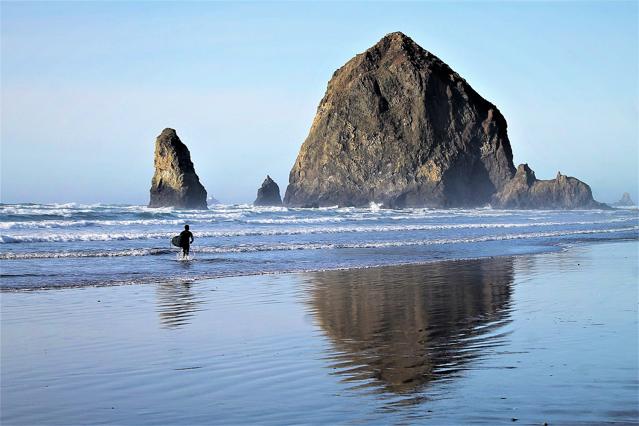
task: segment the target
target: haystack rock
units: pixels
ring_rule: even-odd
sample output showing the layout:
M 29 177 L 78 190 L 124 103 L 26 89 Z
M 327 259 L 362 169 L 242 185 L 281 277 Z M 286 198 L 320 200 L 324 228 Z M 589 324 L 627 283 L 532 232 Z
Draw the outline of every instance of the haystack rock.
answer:
M 254 201 L 254 205 L 259 206 L 281 206 L 282 204 L 279 187 L 276 182 L 272 180 L 268 174 L 262 185 L 258 190 L 256 200 Z
M 154 160 L 155 170 L 150 191 L 150 198 L 149 207 L 172 207 L 190 209 L 207 209 L 207 193 L 195 172 L 188 148 L 181 141 L 174 129 L 167 128 L 156 138 Z
M 628 192 L 624 192 L 622 198 L 613 205 L 617 206 L 626 207 L 631 206 L 635 206 L 634 202 L 631 198 L 629 193 Z
M 608 208 L 605 204 L 597 202 L 593 199 L 591 189 L 587 184 L 573 177 L 562 175 L 559 171 L 555 179 L 549 180 L 538 180 L 527 164 L 522 164 L 517 167 L 516 175 L 502 190 L 493 197 L 492 206 L 497 208 L 518 209 L 568 209 L 591 208 Z
M 422 48 L 404 34 L 396 32 L 387 35 L 365 52 L 356 56 L 335 72 L 320 103 L 308 136 L 303 144 L 290 174 L 284 203 L 293 206 L 360 206 L 375 202 L 388 207 L 428 206 L 433 207 L 477 206 L 487 204 L 495 192 L 501 190 L 515 173 L 506 121 L 495 105 L 484 99 L 462 78 L 440 59 Z

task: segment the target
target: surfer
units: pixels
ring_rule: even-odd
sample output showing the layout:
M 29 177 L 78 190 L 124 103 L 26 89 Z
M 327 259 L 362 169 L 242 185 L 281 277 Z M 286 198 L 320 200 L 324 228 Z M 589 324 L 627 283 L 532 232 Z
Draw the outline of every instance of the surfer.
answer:
M 182 247 L 183 251 L 183 256 L 187 258 L 189 254 L 190 244 L 192 244 L 194 240 L 193 234 L 189 231 L 189 225 L 185 225 L 184 228 L 184 232 L 183 230 L 180 234 L 180 247 Z

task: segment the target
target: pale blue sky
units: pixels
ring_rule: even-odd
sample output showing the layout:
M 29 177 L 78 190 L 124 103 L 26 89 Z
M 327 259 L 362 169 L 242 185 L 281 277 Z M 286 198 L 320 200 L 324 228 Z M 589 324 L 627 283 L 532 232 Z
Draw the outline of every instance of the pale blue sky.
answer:
M 391 31 L 402 31 L 450 65 L 483 96 L 498 106 L 506 118 L 516 163 L 528 162 L 539 178 L 553 178 L 558 170 L 590 183 L 597 200 L 615 201 L 627 190 L 638 201 L 639 133 L 638 2 L 567 2 L 258 3 L 58 2 L 1 4 L 2 202 L 102 202 L 147 203 L 153 164 L 154 139 L 164 127 L 173 127 L 191 150 L 197 173 L 210 194 L 225 202 L 251 202 L 266 173 L 271 175 L 285 192 L 289 172 L 333 71 Z

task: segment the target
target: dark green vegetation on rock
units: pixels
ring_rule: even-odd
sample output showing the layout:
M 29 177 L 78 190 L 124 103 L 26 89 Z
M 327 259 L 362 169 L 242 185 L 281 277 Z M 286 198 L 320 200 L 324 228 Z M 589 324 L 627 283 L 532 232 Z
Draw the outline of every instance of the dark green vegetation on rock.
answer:
M 266 179 L 263 182 L 257 193 L 257 197 L 253 204 L 257 206 L 281 206 L 282 202 L 279 187 L 276 182 L 272 180 L 270 176 L 267 175 Z
M 357 55 L 334 73 L 319 106 L 308 136 L 302 146 L 290 174 L 284 202 L 288 206 L 314 207 L 335 205 L 346 206 L 364 206 L 372 202 L 383 203 L 384 207 L 469 207 L 486 205 L 507 186 L 515 174 L 512 151 L 507 134 L 507 122 L 497 107 L 482 97 L 462 78 L 446 64 L 402 33 L 396 32 L 387 35 L 365 52 Z M 533 196 L 528 201 L 520 200 L 517 204 L 545 208 L 547 200 L 540 193 L 551 194 L 557 208 L 584 207 L 593 203 L 588 186 L 573 178 L 562 177 L 551 189 L 542 183 L 520 197 Z M 575 191 L 560 196 L 556 191 Z
M 207 193 L 195 172 L 188 148 L 181 141 L 174 129 L 166 128 L 156 139 L 154 160 L 155 170 L 150 191 L 150 198 L 149 207 L 172 207 L 190 209 L 207 209 Z

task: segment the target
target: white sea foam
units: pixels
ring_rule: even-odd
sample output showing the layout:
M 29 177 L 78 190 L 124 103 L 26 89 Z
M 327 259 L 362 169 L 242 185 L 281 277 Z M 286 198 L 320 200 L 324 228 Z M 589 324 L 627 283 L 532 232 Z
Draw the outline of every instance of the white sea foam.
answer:
M 313 209 L 274 207 L 255 207 L 251 205 L 214 205 L 208 211 L 166 208 L 152 209 L 145 206 L 61 204 L 0 204 L 0 267 L 11 272 L 0 276 L 0 290 L 13 287 L 32 288 L 58 284 L 83 285 L 99 282 L 156 280 L 162 278 L 173 280 L 183 276 L 196 277 L 254 272 L 343 267 L 395 263 L 405 260 L 495 255 L 538 250 L 540 246 L 546 247 L 583 240 L 639 238 L 639 214 L 638 210 L 548 211 L 497 210 L 486 207 L 479 209 L 437 209 L 419 208 L 398 210 L 378 208 L 377 204 L 359 208 L 340 208 L 335 206 Z M 196 238 L 194 247 L 196 261 L 189 270 L 170 262 L 179 248 L 171 247 L 169 241 L 186 223 L 191 224 Z M 329 250 L 362 248 L 352 256 Z M 394 247 L 399 247 L 404 256 L 385 256 Z
M 376 242 L 350 243 L 308 243 L 263 245 L 232 247 L 199 247 L 196 251 L 206 253 L 258 252 L 263 251 L 300 250 L 341 249 L 403 247 L 432 245 L 468 243 L 476 243 L 494 241 L 501 241 L 523 239 L 529 239 L 553 237 L 560 237 L 574 235 L 601 234 L 634 231 L 639 231 L 639 225 L 634 227 L 592 230 L 583 230 L 527 233 L 511 234 L 496 236 L 485 236 L 474 238 L 442 239 L 424 240 L 411 240 Z
M 196 237 L 239 237 L 262 236 L 284 236 L 322 234 L 407 232 L 480 229 L 524 228 L 535 227 L 572 226 L 601 225 L 608 225 L 614 223 L 626 223 L 630 221 L 622 219 L 615 219 L 606 221 L 541 222 L 529 223 L 482 223 L 395 225 L 309 227 L 281 228 L 277 227 L 264 229 L 258 228 L 235 230 L 201 231 L 196 233 Z M 176 234 L 174 232 L 80 232 L 51 233 L 0 235 L 0 244 L 15 243 L 62 242 L 97 241 L 144 240 L 170 238 Z M 181 221 L 173 225 L 181 224 Z
M 476 237 L 459 238 L 421 239 L 386 241 L 334 243 L 286 243 L 264 244 L 245 244 L 233 246 L 194 246 L 194 251 L 201 253 L 234 253 L 303 250 L 360 249 L 403 247 L 450 244 L 473 243 L 527 239 L 533 239 L 579 235 L 621 233 L 639 231 L 639 226 L 599 229 L 551 231 L 547 232 L 534 232 L 498 235 L 488 235 Z M 33 252 L 29 253 L 13 252 L 0 253 L 0 259 L 5 260 L 49 258 L 115 257 L 156 255 L 172 253 L 179 249 L 145 248 L 143 249 L 111 250 L 100 251 L 96 250 L 62 251 L 58 252 Z M 635 237 L 639 237 L 639 233 Z
M 104 257 L 117 257 L 140 256 L 158 255 L 172 253 L 179 249 L 145 248 L 143 249 L 111 250 L 102 251 L 98 250 L 48 252 L 8 253 L 0 253 L 0 260 L 36 259 L 77 258 Z
M 103 227 L 113 226 L 117 227 L 136 226 L 159 226 L 163 225 L 170 226 L 176 226 L 183 225 L 185 221 L 178 219 L 140 219 L 138 220 L 67 220 L 25 221 L 14 221 L 0 222 L 0 229 L 42 229 L 82 227 L 88 227 L 92 226 Z M 200 223 L 215 223 L 217 220 L 207 220 Z
M 464 218 L 471 218 L 479 220 L 483 217 L 493 219 L 513 217 L 521 218 L 527 221 L 543 221 L 550 217 L 575 214 L 570 212 L 515 210 L 497 210 L 488 208 L 474 209 L 448 209 L 409 208 L 401 210 L 381 209 L 379 204 L 372 204 L 367 208 L 339 207 L 333 206 L 316 209 L 306 209 L 279 207 L 257 207 L 250 205 L 214 205 L 208 211 L 196 210 L 181 210 L 170 208 L 151 208 L 144 206 L 134 206 L 95 204 L 67 204 L 26 204 L 0 205 L 0 229 L 38 229 L 71 227 L 106 226 L 133 226 L 176 225 L 182 222 L 205 223 L 230 222 L 253 224 L 289 224 L 338 223 L 368 221 L 372 222 L 395 221 L 414 221 L 424 219 L 444 222 Z M 581 211 L 586 214 L 605 217 L 623 212 L 605 211 Z

